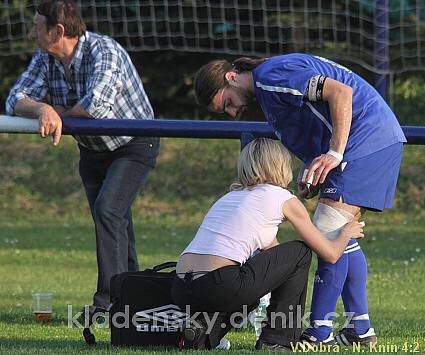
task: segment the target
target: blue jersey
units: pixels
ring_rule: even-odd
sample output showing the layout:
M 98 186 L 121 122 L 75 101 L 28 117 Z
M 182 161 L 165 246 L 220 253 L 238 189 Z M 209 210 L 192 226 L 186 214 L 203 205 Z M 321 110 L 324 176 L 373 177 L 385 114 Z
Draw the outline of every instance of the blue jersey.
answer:
M 399 142 L 407 142 L 395 115 L 380 95 L 372 86 L 359 76 L 343 66 L 322 57 L 296 53 L 287 55 L 272 57 L 253 70 L 253 77 L 256 97 L 267 120 L 275 130 L 282 142 L 292 153 L 305 162 L 310 162 L 316 157 L 328 151 L 332 134 L 332 122 L 328 102 L 311 102 L 306 99 L 306 92 L 310 79 L 318 75 L 322 75 L 343 83 L 351 87 L 353 91 L 352 114 L 352 121 L 347 144 L 344 154 L 344 161 L 354 160 L 366 156 Z

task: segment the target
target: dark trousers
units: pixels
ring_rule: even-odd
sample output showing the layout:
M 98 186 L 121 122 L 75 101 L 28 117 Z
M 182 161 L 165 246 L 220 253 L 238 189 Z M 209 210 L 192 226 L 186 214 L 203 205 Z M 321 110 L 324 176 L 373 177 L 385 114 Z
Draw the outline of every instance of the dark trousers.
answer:
M 106 308 L 110 304 L 109 296 L 110 278 L 116 274 L 128 271 L 138 271 L 138 264 L 135 246 L 135 240 L 131 210 L 131 206 L 136 197 L 146 184 L 149 173 L 155 165 L 156 157 L 159 152 L 159 138 L 134 137 L 128 144 L 111 152 L 95 152 L 80 146 L 80 174 L 86 193 L 95 227 L 98 274 L 97 290 L 92 301 L 95 306 Z
M 191 274 L 187 273 L 183 279 L 176 277 L 173 283 L 172 294 L 175 303 L 184 309 L 189 305 L 191 313 L 196 312 L 219 313 L 209 335 L 209 340 L 211 348 L 215 347 L 223 336 L 233 327 L 235 312 L 247 313 L 257 306 L 259 298 L 271 291 L 271 298 L 270 305 L 267 309 L 267 320 L 264 324 L 260 338 L 267 342 L 290 346 L 291 342 L 295 342 L 299 340 L 302 330 L 302 323 L 300 318 L 304 316 L 308 274 L 311 261 L 311 250 L 301 241 L 291 241 L 261 252 L 250 259 L 243 265 L 228 266 L 215 270 L 195 279 L 191 279 Z

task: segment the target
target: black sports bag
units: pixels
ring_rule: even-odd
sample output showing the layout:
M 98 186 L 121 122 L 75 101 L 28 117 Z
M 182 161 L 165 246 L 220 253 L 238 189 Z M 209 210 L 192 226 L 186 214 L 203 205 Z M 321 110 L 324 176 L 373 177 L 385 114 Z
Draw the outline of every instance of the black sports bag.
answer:
M 187 315 L 178 306 L 173 304 L 171 296 L 171 289 L 172 281 L 175 275 L 175 270 L 168 272 L 159 271 L 176 266 L 176 262 L 168 262 L 149 269 L 137 272 L 127 272 L 115 275 L 111 279 L 110 295 L 111 303 L 109 310 L 109 318 L 111 334 L 111 344 L 117 346 L 178 346 L 183 336 L 183 329 Z M 86 330 L 84 336 L 87 342 L 90 343 L 90 331 Z M 96 343 L 93 337 L 92 343 Z

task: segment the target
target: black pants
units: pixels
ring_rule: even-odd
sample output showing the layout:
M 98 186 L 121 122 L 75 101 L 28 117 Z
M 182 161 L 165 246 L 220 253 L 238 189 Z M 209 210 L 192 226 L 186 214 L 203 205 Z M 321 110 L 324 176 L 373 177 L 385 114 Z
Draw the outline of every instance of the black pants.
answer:
M 196 279 L 192 279 L 190 273 L 186 274 L 184 280 L 176 276 L 173 283 L 172 294 L 175 303 L 183 309 L 190 305 L 190 312 L 205 312 L 209 313 L 220 312 L 209 335 L 209 340 L 211 348 L 215 347 L 223 336 L 234 326 L 233 316 L 236 312 L 247 313 L 257 306 L 259 298 L 271 291 L 271 298 L 270 305 L 267 309 L 267 320 L 264 325 L 260 338 L 266 342 L 289 346 L 299 340 L 302 330 L 302 326 L 300 317 L 304 316 L 308 274 L 311 261 L 311 250 L 301 241 L 291 241 L 259 253 L 242 265 L 227 266 L 208 273 Z
M 159 150 L 159 138 L 135 137 L 128 144 L 111 152 L 95 152 L 80 146 L 80 173 L 90 207 L 96 231 L 96 245 L 98 272 L 97 290 L 93 299 L 93 304 L 98 307 L 106 308 L 110 304 L 109 296 L 110 278 L 116 274 L 128 271 L 138 271 L 138 265 L 131 211 L 131 205 L 146 183 L 150 172 L 154 166 Z

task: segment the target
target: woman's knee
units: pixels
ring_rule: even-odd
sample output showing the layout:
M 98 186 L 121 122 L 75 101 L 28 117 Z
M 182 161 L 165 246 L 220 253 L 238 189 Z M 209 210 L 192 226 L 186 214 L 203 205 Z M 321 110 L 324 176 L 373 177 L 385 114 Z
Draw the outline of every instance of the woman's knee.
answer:
M 298 255 L 300 260 L 301 262 L 301 260 L 305 262 L 311 262 L 312 254 L 312 252 L 310 248 L 302 241 L 298 240 L 295 240 L 288 242 L 294 250 L 293 249 L 294 254 Z

